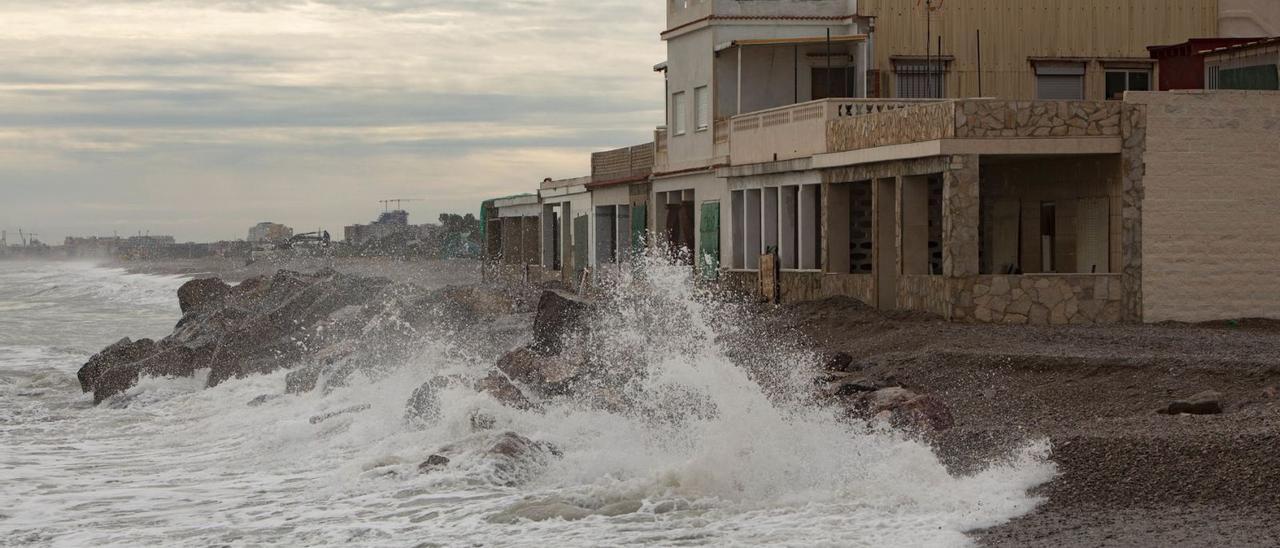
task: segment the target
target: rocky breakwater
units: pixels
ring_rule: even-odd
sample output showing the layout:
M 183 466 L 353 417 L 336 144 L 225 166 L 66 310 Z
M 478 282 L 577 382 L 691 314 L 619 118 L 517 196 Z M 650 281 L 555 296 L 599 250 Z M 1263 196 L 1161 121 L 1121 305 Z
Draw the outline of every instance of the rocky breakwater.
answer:
M 412 350 L 408 342 L 432 325 L 452 327 L 477 323 L 488 317 L 511 312 L 512 301 L 502 295 L 471 287 L 452 287 L 430 291 L 412 285 L 394 283 L 387 279 L 347 275 L 329 269 L 311 274 L 283 271 L 230 286 L 217 278 L 194 280 L 179 288 L 178 297 L 183 315 L 172 334 L 159 341 L 123 339 L 92 357 L 77 373 L 83 391 L 92 392 L 96 403 L 128 390 L 143 377 L 190 377 L 207 368 L 210 388 L 233 378 L 307 365 L 304 375 L 289 378 L 296 392 L 312 388 L 322 373 L 348 373 L 362 366 L 361 357 L 374 356 L 383 361 Z

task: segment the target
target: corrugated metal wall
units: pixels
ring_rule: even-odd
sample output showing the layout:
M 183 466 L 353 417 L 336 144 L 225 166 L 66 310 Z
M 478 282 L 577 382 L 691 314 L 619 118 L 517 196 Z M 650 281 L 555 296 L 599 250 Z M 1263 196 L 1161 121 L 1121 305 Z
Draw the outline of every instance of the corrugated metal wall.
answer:
M 1087 58 L 1149 58 L 1146 46 L 1178 43 L 1191 38 L 1214 37 L 1218 30 L 1218 0 L 946 0 L 932 18 L 933 48 L 936 52 L 938 35 L 942 37 L 942 54 L 955 56 L 948 69 L 946 89 L 950 97 L 972 97 L 978 95 L 976 30 L 982 33 L 983 95 L 1007 98 L 1035 98 L 1035 79 L 1029 57 Z M 915 0 L 859 0 L 859 13 L 876 17 L 875 68 L 883 72 L 884 95 L 892 96 L 894 89 L 891 55 L 924 56 L 927 27 L 924 4 Z M 1106 90 L 1100 63 L 1090 62 L 1086 76 L 1086 99 L 1101 100 Z

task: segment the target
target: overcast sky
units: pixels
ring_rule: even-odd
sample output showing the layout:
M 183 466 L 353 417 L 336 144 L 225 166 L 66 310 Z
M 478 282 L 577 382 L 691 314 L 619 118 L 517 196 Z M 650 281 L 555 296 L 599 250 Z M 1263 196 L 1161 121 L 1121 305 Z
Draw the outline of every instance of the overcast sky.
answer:
M 534 189 L 540 180 L 589 174 L 589 152 L 648 141 L 662 120 L 662 79 L 650 69 L 666 57 L 660 39 L 664 2 L 649 0 L 3 0 L 0 4 L 0 228 L 36 230 L 50 244 L 68 235 L 153 233 L 174 235 L 181 241 L 244 238 L 250 225 L 268 219 L 306 231 L 322 226 L 339 235 L 342 225 L 373 220 L 383 198 L 422 198 L 428 201 L 406 204 L 414 222 L 433 222 L 440 212 L 474 212 L 482 199 Z

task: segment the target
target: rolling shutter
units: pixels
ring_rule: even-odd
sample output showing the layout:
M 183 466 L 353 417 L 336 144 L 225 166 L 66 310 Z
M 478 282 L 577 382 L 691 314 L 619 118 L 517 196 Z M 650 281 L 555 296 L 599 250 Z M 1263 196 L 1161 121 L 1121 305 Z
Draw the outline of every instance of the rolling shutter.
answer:
M 1084 100 L 1084 80 L 1085 68 L 1082 63 L 1040 63 L 1035 66 L 1037 82 L 1037 99 L 1044 100 Z

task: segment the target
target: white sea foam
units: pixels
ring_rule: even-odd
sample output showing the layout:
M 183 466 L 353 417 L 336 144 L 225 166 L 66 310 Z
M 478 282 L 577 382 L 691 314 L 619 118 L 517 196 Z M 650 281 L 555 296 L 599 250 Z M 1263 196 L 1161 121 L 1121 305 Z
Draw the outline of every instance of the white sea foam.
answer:
M 620 355 L 617 367 L 641 367 L 644 373 L 622 389 L 645 405 L 622 412 L 601 412 L 572 399 L 548 402 L 544 413 L 515 411 L 465 388 L 441 392 L 442 418 L 424 431 L 404 425 L 405 402 L 416 387 L 438 374 L 480 375 L 491 365 L 460 351 L 456 341 L 426 339 L 410 364 L 331 392 L 269 399 L 255 408 L 245 404 L 260 395 L 281 393 L 284 373 L 235 380 L 206 391 L 203 379 L 149 379 L 101 406 L 91 407 L 74 382 L 75 361 L 56 368 L 31 353 L 0 353 L 0 362 L 40 363 L 0 384 L 0 413 L 17 418 L 0 424 L 0 545 L 238 545 L 449 546 L 461 544 L 585 546 L 616 545 L 954 546 L 967 544 L 965 531 L 1002 522 L 1032 509 L 1037 501 L 1026 491 L 1053 476 L 1045 443 L 1029 445 L 1018 457 L 965 477 L 950 476 L 928 446 L 887 429 L 836 419 L 834 412 L 788 394 L 787 374 L 766 391 L 725 355 L 742 310 L 701 293 L 685 269 L 654 262 L 612 294 L 601 335 L 589 343 Z M 554 444 L 562 454 L 514 488 L 494 483 L 493 463 L 477 457 L 498 434 L 507 430 Z M 501 520 L 514 509 L 556 503 L 587 509 L 592 514 L 580 520 Z M 767 368 L 797 371 L 811 356 L 756 333 Z M 105 302 L 151 283 L 91 270 L 90 281 L 122 277 L 133 290 L 100 289 L 85 294 Z M 441 470 L 419 475 L 418 463 L 450 444 L 454 461 Z M 473 433 L 470 421 L 478 410 L 494 417 L 498 430 Z M 128 312 L 121 311 L 118 336 L 151 325 L 131 326 Z M 596 512 L 610 505 L 640 509 L 609 518 Z M 368 405 L 367 409 L 313 422 L 314 417 Z

